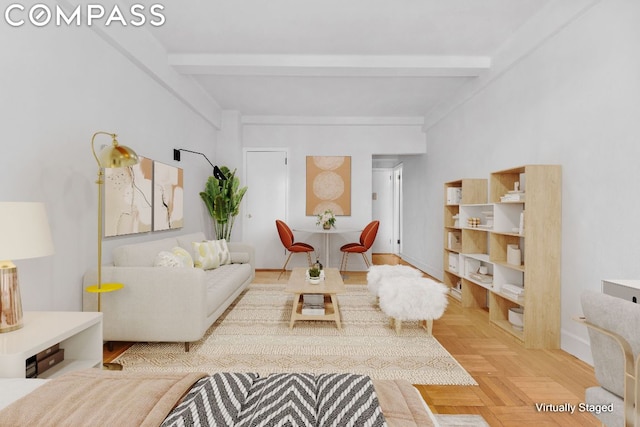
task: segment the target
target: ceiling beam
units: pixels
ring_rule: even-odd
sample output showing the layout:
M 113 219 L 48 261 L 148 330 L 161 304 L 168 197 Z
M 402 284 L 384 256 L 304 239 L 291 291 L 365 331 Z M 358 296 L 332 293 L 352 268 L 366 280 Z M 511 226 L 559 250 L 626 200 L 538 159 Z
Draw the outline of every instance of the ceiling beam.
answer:
M 324 77 L 476 77 L 491 67 L 491 58 L 486 56 L 437 56 L 415 55 L 282 55 L 240 54 L 168 54 L 169 64 L 182 74 L 208 75 L 283 76 Z

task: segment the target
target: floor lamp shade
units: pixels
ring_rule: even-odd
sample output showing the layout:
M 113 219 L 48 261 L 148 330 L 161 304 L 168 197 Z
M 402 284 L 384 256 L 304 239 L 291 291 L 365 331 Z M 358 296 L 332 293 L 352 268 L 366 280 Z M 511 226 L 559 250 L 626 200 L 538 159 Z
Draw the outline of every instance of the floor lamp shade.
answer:
M 21 328 L 23 323 L 22 308 L 18 279 L 17 268 L 11 261 L 21 259 L 36 258 L 54 254 L 54 248 L 45 208 L 44 203 L 20 202 L 0 202 L 0 333 L 9 332 Z

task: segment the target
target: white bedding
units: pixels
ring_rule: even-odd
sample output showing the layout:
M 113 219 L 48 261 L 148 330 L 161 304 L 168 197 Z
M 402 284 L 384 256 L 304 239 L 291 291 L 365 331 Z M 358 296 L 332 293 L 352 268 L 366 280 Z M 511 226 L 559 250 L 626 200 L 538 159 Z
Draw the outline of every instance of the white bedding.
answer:
M 8 379 L 2 378 L 0 381 L 0 410 L 34 390 L 48 380 L 44 379 L 37 379 L 15 378 Z

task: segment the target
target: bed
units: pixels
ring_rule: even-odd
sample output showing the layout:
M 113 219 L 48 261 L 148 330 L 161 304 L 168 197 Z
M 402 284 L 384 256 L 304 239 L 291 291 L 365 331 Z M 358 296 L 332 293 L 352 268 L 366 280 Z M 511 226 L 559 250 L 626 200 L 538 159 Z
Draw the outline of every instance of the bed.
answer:
M 203 373 L 133 373 L 88 369 L 67 374 L 51 380 L 25 379 L 0 379 L 0 426 L 93 426 L 100 425 L 173 427 L 186 425 L 257 426 L 289 425 L 294 426 L 361 426 L 382 427 L 437 426 L 437 422 L 416 389 L 405 380 L 373 380 L 368 377 L 354 374 L 272 374 L 264 377 L 251 373 L 218 373 L 210 375 Z

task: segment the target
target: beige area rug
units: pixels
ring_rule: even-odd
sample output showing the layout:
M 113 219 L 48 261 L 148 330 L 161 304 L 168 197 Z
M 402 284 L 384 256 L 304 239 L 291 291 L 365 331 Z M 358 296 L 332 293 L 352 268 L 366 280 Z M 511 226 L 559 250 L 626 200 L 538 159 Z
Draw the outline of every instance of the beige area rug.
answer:
M 478 385 L 474 380 L 447 351 L 416 322 L 404 322 L 399 336 L 390 328 L 388 319 L 379 309 L 364 285 L 348 285 L 346 293 L 338 296 L 342 320 L 342 330 L 338 330 L 334 322 L 316 321 L 297 321 L 293 329 L 288 326 L 294 296 L 283 292 L 285 285 L 270 285 L 252 284 L 214 324 L 200 341 L 191 344 L 190 352 L 184 352 L 184 343 L 137 343 L 116 359 L 128 371 L 204 371 L 208 373 L 223 372 L 256 372 L 262 375 L 285 372 L 305 372 L 309 373 L 346 372 L 368 375 L 375 379 L 404 379 L 416 384 L 459 385 Z

